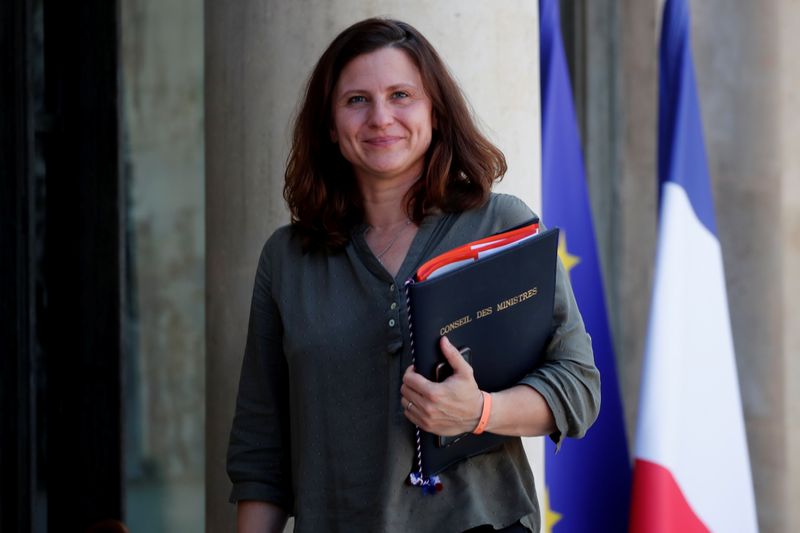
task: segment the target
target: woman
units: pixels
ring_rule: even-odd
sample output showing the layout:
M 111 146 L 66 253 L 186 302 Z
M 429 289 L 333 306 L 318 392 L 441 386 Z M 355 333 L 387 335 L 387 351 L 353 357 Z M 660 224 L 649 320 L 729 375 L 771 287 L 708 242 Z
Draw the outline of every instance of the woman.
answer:
M 432 496 L 405 482 L 414 465 L 414 425 L 443 436 L 473 431 L 482 417 L 489 415 L 486 431 L 507 435 L 550 435 L 557 443 L 565 436 L 580 437 L 596 417 L 599 406 L 599 380 L 588 339 L 562 267 L 558 269 L 552 340 L 544 364 L 510 389 L 494 393 L 489 414 L 469 366 L 445 337 L 440 346 L 455 373 L 443 383 L 432 383 L 412 369 L 408 325 L 402 284 L 426 258 L 529 219 L 532 212 L 515 197 L 489 194 L 490 185 L 506 172 L 504 155 L 477 131 L 459 88 L 428 41 L 411 26 L 393 20 L 369 19 L 349 27 L 333 41 L 314 68 L 295 127 L 284 192 L 292 217 L 291 225 L 277 230 L 264 246 L 257 269 L 247 342 L 228 456 L 228 472 L 234 484 L 231 500 L 237 502 L 239 531 L 281 531 L 288 514 L 294 514 L 296 531 L 465 531 L 473 528 L 539 530 L 539 520 L 533 478 L 519 438 L 509 440 L 502 447 L 462 462 L 441 473 L 446 489 Z

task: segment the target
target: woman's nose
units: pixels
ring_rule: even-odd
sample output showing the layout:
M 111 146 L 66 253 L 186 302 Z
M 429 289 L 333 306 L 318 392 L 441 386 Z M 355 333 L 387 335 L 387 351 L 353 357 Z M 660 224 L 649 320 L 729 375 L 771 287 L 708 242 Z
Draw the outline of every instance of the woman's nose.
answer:
M 380 128 L 389 125 L 393 120 L 393 116 L 390 108 L 387 102 L 376 100 L 372 107 L 369 121 L 371 126 Z

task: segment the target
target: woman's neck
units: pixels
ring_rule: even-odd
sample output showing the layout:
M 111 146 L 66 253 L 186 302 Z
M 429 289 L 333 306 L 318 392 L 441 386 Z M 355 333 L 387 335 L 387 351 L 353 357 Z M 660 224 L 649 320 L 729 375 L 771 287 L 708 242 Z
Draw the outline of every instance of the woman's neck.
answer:
M 417 178 L 393 183 L 370 183 L 361 185 L 365 218 L 365 222 L 375 229 L 390 229 L 406 222 L 408 218 L 406 203 L 406 194 Z
M 393 277 L 397 275 L 417 231 L 417 226 L 410 220 L 407 212 L 405 199 L 408 191 L 418 178 L 405 180 L 381 181 L 375 180 L 361 181 L 361 188 L 364 205 L 365 221 L 369 226 L 365 237 L 368 245 L 377 259 Z

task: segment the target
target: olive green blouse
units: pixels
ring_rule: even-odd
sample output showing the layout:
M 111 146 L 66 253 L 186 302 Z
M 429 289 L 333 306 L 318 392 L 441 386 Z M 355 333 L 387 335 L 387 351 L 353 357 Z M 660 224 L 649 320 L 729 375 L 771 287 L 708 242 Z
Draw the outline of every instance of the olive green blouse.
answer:
M 484 524 L 502 528 L 519 520 L 538 532 L 539 514 L 532 474 L 519 438 L 511 439 L 499 449 L 465 460 L 440 474 L 445 489 L 433 496 L 405 483 L 415 459 L 414 428 L 404 417 L 399 393 L 403 371 L 412 363 L 403 284 L 427 258 L 525 221 L 532 216 L 530 209 L 516 197 L 494 194 L 483 207 L 462 213 L 433 215 L 424 218 L 397 276 L 393 278 L 375 257 L 364 240 L 365 225 L 355 230 L 349 244 L 340 254 L 302 253 L 300 242 L 289 226 L 278 229 L 265 244 L 257 266 L 247 339 L 226 466 L 233 485 L 231 500 L 261 500 L 276 503 L 295 516 L 295 531 L 456 532 Z M 558 430 L 550 438 L 581 437 L 597 416 L 600 402 L 600 383 L 591 348 L 564 269 L 559 262 L 553 320 L 553 334 L 543 366 L 534 370 L 521 381 L 541 392 L 553 412 Z

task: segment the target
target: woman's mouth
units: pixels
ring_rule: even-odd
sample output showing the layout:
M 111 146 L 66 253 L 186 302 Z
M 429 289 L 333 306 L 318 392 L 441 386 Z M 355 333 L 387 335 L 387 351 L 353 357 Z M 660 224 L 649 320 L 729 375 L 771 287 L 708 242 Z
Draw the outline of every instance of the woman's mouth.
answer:
M 399 141 L 402 138 L 398 136 L 381 136 L 369 138 L 365 142 L 370 145 L 378 147 L 389 146 Z

